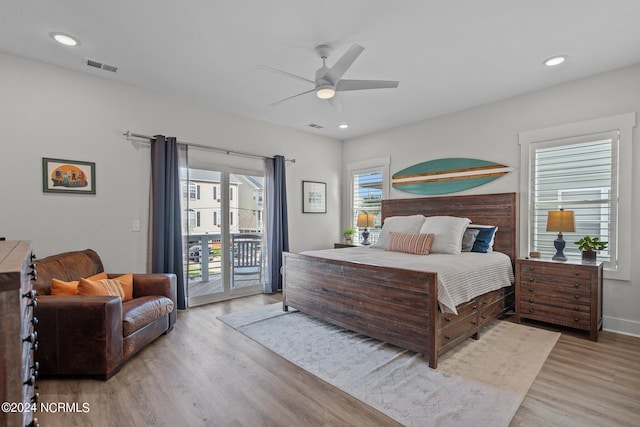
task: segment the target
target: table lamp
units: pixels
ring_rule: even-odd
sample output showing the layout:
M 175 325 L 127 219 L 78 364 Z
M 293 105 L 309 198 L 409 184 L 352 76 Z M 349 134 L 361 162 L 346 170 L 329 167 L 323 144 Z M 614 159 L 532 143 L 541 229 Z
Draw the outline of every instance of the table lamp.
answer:
M 557 211 L 549 211 L 548 214 L 546 231 L 558 231 L 558 237 L 554 242 L 554 246 L 556 250 L 556 254 L 552 258 L 553 260 L 560 261 L 566 261 L 567 259 L 563 252 L 566 244 L 562 236 L 562 232 L 575 232 L 575 224 L 574 211 L 566 211 L 562 208 Z
M 374 227 L 374 215 L 367 213 L 361 213 L 363 214 L 358 214 L 357 219 L 357 227 L 365 227 L 361 234 L 362 238 L 361 245 L 369 245 L 372 243 L 368 240 L 370 234 L 367 227 Z

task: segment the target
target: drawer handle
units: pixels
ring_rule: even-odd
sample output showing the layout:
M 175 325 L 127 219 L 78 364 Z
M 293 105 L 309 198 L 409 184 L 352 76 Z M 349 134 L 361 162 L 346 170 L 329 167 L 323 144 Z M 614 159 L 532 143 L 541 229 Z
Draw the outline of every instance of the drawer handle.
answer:
M 446 336 L 444 336 L 444 339 L 448 341 L 449 339 L 450 341 L 450 337 Z
M 34 316 L 31 320 L 31 322 L 34 326 L 38 324 L 39 323 L 39 319 L 38 318 Z
M 30 368 L 31 369 L 32 369 L 37 372 L 39 369 L 39 362 L 36 361 Z
M 533 313 L 534 310 L 532 309 L 528 309 L 529 314 L 530 313 Z
M 37 392 L 32 396 L 31 401 L 33 403 L 38 403 L 39 399 L 39 393 Z
M 575 295 L 574 297 L 576 300 L 581 298 L 580 297 L 579 295 Z
M 32 375 L 22 384 L 31 386 L 35 384 L 36 378 L 34 375 Z
M 32 261 L 36 259 L 38 257 L 34 254 L 36 253 L 32 253 L 31 255 L 31 259 Z
M 32 290 L 29 291 L 22 295 L 25 298 L 34 299 L 36 295 L 36 291 L 32 289 Z
M 579 307 L 574 307 L 574 311 L 579 311 L 580 310 Z
M 481 315 L 482 320 L 483 319 L 486 319 L 488 317 L 485 315 Z
M 27 305 L 32 307 L 35 308 L 37 307 L 37 302 L 38 302 L 37 298 L 33 298 Z
M 575 283 L 574 285 L 576 288 L 580 287 L 580 284 L 579 283 Z
M 576 317 L 575 316 L 574 321 L 578 322 L 579 320 L 580 319 Z
M 581 273 L 577 271 L 573 274 L 575 274 L 575 276 L 579 276 L 580 274 Z
M 529 282 L 534 282 L 534 278 L 529 278 L 529 280 L 528 278 Z
M 469 322 L 473 325 L 477 325 L 477 323 L 478 322 L 474 321 Z
M 489 302 L 485 300 L 481 302 L 483 303 L 481 304 L 485 305 Z
M 472 308 L 474 311 L 477 310 L 477 305 L 473 306 Z
M 528 302 L 530 303 L 534 303 L 534 300 L 533 299 L 529 299 Z
M 529 290 L 531 292 L 535 291 L 533 290 L 535 289 L 530 287 Z
M 445 317 L 445 319 L 443 319 L 447 322 L 450 322 L 451 321 L 451 317 Z
M 534 267 L 532 266 L 530 266 L 528 267 L 529 271 L 533 271 L 534 269 Z
M 38 350 L 39 344 L 38 340 L 37 342 L 36 340 L 32 345 L 32 349 L 34 352 Z
M 25 336 L 27 337 L 23 338 L 23 342 L 29 342 L 34 343 L 37 339 L 37 335 L 38 337 L 37 331 L 35 331 Z

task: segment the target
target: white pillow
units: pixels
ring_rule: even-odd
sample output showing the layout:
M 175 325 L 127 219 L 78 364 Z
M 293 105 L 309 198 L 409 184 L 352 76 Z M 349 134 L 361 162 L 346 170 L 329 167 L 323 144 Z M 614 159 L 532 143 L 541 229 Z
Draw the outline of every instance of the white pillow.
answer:
M 377 242 L 371 246 L 388 250 L 389 240 L 389 232 L 410 233 L 418 233 L 425 219 L 424 215 L 412 215 L 408 216 L 399 216 L 389 217 L 384 220 L 383 226 L 377 241 Z
M 434 234 L 433 244 L 430 253 L 436 253 L 461 254 L 462 241 L 466 227 L 470 224 L 471 220 L 467 218 L 463 218 L 448 216 L 432 216 L 425 218 L 424 222 L 419 232 L 425 234 Z

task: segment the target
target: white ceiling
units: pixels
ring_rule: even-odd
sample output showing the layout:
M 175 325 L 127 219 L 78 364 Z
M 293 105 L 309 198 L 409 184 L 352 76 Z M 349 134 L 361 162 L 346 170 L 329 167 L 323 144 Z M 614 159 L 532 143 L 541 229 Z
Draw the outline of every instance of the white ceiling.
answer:
M 56 0 L 0 0 L 0 50 L 134 86 L 175 95 L 196 102 L 267 121 L 343 140 L 550 86 L 640 62 L 640 0 L 318 0 Z M 400 80 L 399 88 L 340 93 L 343 110 L 341 114 L 311 93 L 275 107 L 268 105 L 278 100 L 312 88 L 309 84 L 255 68 L 263 64 L 312 79 L 321 62 L 313 50 L 317 44 L 331 44 L 335 51 L 328 61 L 329 67 L 355 42 L 365 47 L 364 51 L 343 77 L 349 79 Z M 81 46 L 70 48 L 54 43 L 48 33 L 59 30 L 81 39 Z M 83 57 L 118 66 L 117 74 L 85 67 Z M 541 61 L 558 53 L 569 56 L 564 65 L 551 68 L 543 66 Z M 337 129 L 340 122 L 350 122 L 349 130 Z M 309 123 L 321 125 L 324 129 L 310 129 Z

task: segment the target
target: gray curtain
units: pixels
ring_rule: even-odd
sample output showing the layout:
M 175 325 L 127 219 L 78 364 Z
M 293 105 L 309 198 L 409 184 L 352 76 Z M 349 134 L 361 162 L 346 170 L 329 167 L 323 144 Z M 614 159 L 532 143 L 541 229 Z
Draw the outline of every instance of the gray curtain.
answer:
M 289 250 L 287 209 L 286 190 L 285 163 L 284 157 L 279 155 L 272 158 L 265 159 L 265 182 L 266 216 L 266 229 L 267 269 L 263 289 L 265 293 L 273 293 L 282 289 L 282 278 L 280 271 L 282 264 L 282 253 Z
M 177 309 L 186 309 L 187 305 L 183 268 L 183 253 L 181 211 L 181 197 L 179 172 L 180 164 L 177 141 L 175 137 L 165 137 L 159 134 L 151 142 L 151 194 L 152 198 L 151 249 L 151 264 L 153 273 L 174 273 L 177 277 Z

